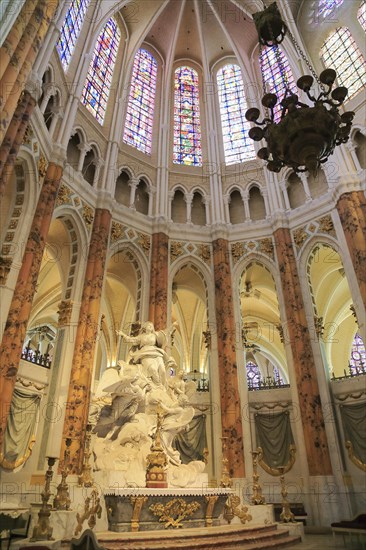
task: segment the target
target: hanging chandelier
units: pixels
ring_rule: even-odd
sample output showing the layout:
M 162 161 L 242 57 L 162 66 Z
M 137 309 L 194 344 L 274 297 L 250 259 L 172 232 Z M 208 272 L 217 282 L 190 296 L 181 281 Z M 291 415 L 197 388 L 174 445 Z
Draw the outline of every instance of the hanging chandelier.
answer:
M 260 62 L 264 95 L 261 102 L 266 111 L 263 120 L 259 123 L 260 110 L 256 108 L 248 109 L 245 116 L 247 120 L 258 125 L 251 128 L 248 136 L 255 141 L 265 140 L 268 144 L 257 152 L 257 156 L 266 162 L 267 169 L 278 173 L 284 167 L 292 168 L 294 172 L 305 172 L 316 173 L 320 165 L 326 162 L 336 146 L 347 142 L 349 138 L 354 112 L 345 112 L 341 115 L 338 109 L 344 103 L 349 90 L 343 86 L 333 88 L 337 73 L 332 69 L 326 69 L 318 77 L 292 34 L 286 26 L 278 10 L 275 2 L 264 10 L 253 15 L 258 34 L 260 47 L 260 61 L 262 57 L 262 45 L 273 48 L 279 69 L 279 74 L 284 90 L 283 98 L 274 93 L 267 93 L 263 66 Z M 279 47 L 287 33 L 297 51 L 306 63 L 312 75 L 304 75 L 297 80 L 297 88 L 305 93 L 311 104 L 306 104 L 299 100 L 299 96 L 291 90 Z M 318 93 L 312 91 L 314 80 L 318 86 Z

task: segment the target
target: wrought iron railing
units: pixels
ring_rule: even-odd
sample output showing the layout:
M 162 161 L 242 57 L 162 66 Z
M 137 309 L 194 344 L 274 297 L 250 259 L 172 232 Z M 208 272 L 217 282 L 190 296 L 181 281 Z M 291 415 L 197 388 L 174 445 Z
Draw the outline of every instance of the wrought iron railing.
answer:
M 365 365 L 361 362 L 360 361 L 360 365 L 353 365 L 349 364 L 348 369 L 344 369 L 344 374 L 340 376 L 335 376 L 334 371 L 332 374 L 332 380 L 337 380 L 348 379 L 364 375 L 366 375 L 366 369 Z
M 28 346 L 24 348 L 21 355 L 21 358 L 26 361 L 46 368 L 50 368 L 52 363 L 48 353 L 41 354 L 39 350 L 33 350 Z

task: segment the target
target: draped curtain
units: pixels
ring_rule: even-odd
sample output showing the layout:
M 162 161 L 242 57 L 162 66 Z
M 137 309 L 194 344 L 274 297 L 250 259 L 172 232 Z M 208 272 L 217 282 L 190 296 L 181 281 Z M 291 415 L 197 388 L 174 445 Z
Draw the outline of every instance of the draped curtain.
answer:
M 203 452 L 205 448 L 207 448 L 206 423 L 206 416 L 205 414 L 194 417 L 185 430 L 176 435 L 173 441 L 173 445 L 179 452 L 183 463 L 186 464 L 194 460 L 204 460 L 204 456 Z
M 35 432 L 39 414 L 41 397 L 40 393 L 32 394 L 15 387 L 12 399 L 10 411 L 5 432 L 3 447 L 0 457 L 0 466 L 8 470 L 13 470 L 26 462 L 30 455 L 35 441 Z
M 290 459 L 290 454 L 289 449 L 290 445 L 294 444 L 294 440 L 290 422 L 289 411 L 277 413 L 270 413 L 256 414 L 254 415 L 257 446 L 262 448 L 263 452 L 263 458 L 265 463 L 272 468 L 276 468 L 287 465 Z
M 349 440 L 352 444 L 355 457 L 365 464 L 366 462 L 366 403 L 356 403 L 354 404 L 344 404 L 340 406 L 340 412 L 344 431 L 345 441 Z

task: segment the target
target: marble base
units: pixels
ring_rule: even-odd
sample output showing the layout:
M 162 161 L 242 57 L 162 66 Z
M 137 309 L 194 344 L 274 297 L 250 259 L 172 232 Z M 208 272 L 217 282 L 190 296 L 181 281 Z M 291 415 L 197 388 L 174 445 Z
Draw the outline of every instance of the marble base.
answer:
M 35 546 L 38 547 L 43 546 L 49 548 L 53 550 L 57 550 L 62 547 L 61 546 L 61 539 L 52 540 L 44 541 L 32 541 L 28 538 L 29 539 L 22 539 L 11 543 L 10 550 L 16 550 L 23 547 L 30 547 L 30 548 Z
M 302 543 L 305 539 L 304 528 L 304 524 L 301 522 L 291 522 L 285 523 L 281 522 L 277 524 L 279 529 L 284 529 L 289 532 L 290 536 L 300 536 Z
M 254 505 L 248 505 L 244 504 L 248 509 L 247 513 L 251 515 L 252 519 L 249 525 L 258 524 L 267 525 L 271 524 L 275 522 L 274 515 L 274 509 L 272 504 Z

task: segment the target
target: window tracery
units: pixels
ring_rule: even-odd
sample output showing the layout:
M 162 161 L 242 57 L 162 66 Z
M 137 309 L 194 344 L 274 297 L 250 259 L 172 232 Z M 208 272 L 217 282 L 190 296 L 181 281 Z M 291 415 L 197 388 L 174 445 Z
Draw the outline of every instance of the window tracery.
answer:
M 154 57 L 146 50 L 141 48 L 135 55 L 132 76 L 131 85 L 128 102 L 123 141 L 129 145 L 136 148 L 142 152 L 149 155 L 151 154 L 154 107 L 156 91 L 157 75 L 157 63 Z
M 201 130 L 199 100 L 198 73 L 192 68 L 187 66 L 183 66 L 176 69 L 174 81 L 174 128 L 173 163 L 194 166 L 202 166 L 201 138 Z
M 263 76 L 263 80 L 266 84 L 266 89 L 267 93 L 273 93 L 282 98 L 286 87 L 293 92 L 296 93 L 297 89 L 289 62 L 286 55 L 281 50 L 278 46 L 261 48 L 260 60 L 261 72 Z M 274 108 L 274 117 L 276 122 L 280 121 L 281 107 L 279 101 Z
M 61 30 L 60 37 L 56 45 L 57 50 L 63 67 L 65 72 L 67 71 L 70 61 L 74 51 L 77 40 L 79 36 L 90 0 L 72 0 L 71 4 L 68 10 L 63 24 Z
M 320 55 L 325 66 L 334 68 L 337 73 L 337 79 L 340 86 L 344 86 L 348 88 L 348 99 L 355 95 L 360 89 L 366 85 L 366 65 L 365 60 L 360 50 L 357 46 L 351 34 L 350 30 L 346 27 L 339 27 L 328 36 L 321 49 Z
M 247 107 L 242 76 L 239 66 L 231 63 L 221 68 L 217 73 L 218 94 L 219 100 L 223 141 L 226 165 L 230 165 L 255 158 L 254 144 L 248 135 L 250 124 L 245 118 L 245 114 Z
M 90 63 L 86 80 L 82 94 L 81 101 L 92 114 L 100 124 L 103 124 L 109 96 L 117 53 L 121 35 L 120 30 L 114 18 L 110 18 L 98 37 L 94 50 L 92 59 Z

